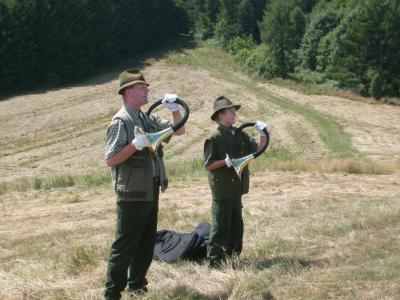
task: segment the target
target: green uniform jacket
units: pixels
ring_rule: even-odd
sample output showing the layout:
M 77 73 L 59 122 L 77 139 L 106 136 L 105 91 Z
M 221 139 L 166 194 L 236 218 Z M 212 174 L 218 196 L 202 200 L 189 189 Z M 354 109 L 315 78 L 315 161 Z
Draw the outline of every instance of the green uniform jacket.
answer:
M 206 140 L 204 146 L 205 168 L 215 161 L 225 159 L 227 153 L 230 158 L 239 158 L 255 152 L 257 149 L 257 142 L 244 132 L 240 131 L 235 138 L 234 135 L 237 130 L 235 127 L 227 127 L 220 124 L 214 134 Z M 244 194 L 248 193 L 249 189 L 249 171 L 247 167 L 244 170 L 240 180 L 233 167 L 229 168 L 225 166 L 224 167 L 210 171 L 208 177 L 213 199 L 215 200 L 234 199 L 240 198 Z

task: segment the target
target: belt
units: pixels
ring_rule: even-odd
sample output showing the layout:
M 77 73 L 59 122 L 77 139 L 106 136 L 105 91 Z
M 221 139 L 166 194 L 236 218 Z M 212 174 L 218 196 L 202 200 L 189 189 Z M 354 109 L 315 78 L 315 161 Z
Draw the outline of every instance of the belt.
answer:
M 144 191 L 129 191 L 131 192 L 123 191 L 119 191 L 121 190 L 117 191 L 117 195 L 120 197 L 125 198 L 134 198 L 141 199 L 146 198 L 146 192 Z

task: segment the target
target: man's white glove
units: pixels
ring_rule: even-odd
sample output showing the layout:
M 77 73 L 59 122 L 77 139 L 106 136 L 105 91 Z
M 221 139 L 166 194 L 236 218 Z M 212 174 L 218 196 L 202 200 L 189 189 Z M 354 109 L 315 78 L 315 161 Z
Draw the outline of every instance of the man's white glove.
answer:
M 265 129 L 267 129 L 267 133 L 268 131 L 267 125 L 263 122 L 259 121 L 258 120 L 254 126 L 255 130 L 261 135 L 265 135 L 263 131 Z
M 179 109 L 179 104 L 174 102 L 178 99 L 178 96 L 175 94 L 165 94 L 164 98 L 163 98 L 162 102 L 164 105 L 166 107 L 172 112 L 178 111 Z
M 135 126 L 134 133 L 135 137 L 132 141 L 132 145 L 138 150 L 142 150 L 144 148 L 148 146 L 151 146 L 149 141 L 145 135 L 144 134 L 141 128 L 137 126 Z
M 227 167 L 229 168 L 233 166 L 231 165 L 233 165 L 231 160 L 228 155 L 227 153 L 226 155 L 225 162 Z

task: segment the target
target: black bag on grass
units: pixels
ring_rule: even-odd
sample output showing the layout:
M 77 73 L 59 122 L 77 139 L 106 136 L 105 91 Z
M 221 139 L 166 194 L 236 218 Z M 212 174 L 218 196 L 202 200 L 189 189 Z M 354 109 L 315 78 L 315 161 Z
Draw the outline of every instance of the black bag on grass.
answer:
M 191 233 L 180 233 L 173 231 L 166 230 L 158 231 L 156 235 L 156 240 L 154 250 L 154 258 L 170 263 L 174 262 L 179 259 L 201 260 L 206 258 L 206 252 L 211 226 L 208 222 L 201 222 Z

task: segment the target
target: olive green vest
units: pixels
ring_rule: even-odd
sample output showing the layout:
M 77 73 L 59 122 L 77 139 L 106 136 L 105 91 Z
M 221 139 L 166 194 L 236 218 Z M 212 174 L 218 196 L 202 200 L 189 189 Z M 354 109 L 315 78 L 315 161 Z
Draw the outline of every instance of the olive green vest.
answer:
M 244 194 L 248 193 L 249 189 L 249 172 L 248 167 L 244 168 L 240 179 L 232 166 L 231 168 L 226 167 L 222 167 L 208 172 L 208 178 L 211 189 L 213 200 L 238 199 Z M 237 158 L 245 156 L 251 153 L 251 147 L 250 138 L 245 132 L 240 132 L 235 139 L 219 127 L 218 127 L 216 132 L 205 142 L 205 148 L 208 142 L 212 142 L 215 143 L 218 154 L 216 159 L 225 159 L 227 153 L 232 158 Z
M 148 150 L 144 149 L 134 152 L 136 153 L 122 163 L 111 168 L 112 181 L 117 195 L 117 201 L 154 201 L 154 168 L 152 160 Z M 134 138 L 134 127 L 136 126 L 140 127 L 147 132 L 152 132 L 157 131 L 151 126 L 147 126 L 150 128 L 143 128 L 143 125 L 135 122 L 123 106 L 113 119 L 121 119 L 124 124 L 128 138 L 127 139 L 127 143 L 131 142 Z M 157 153 L 157 161 L 153 161 L 158 165 L 160 173 L 160 182 L 163 191 L 167 188 L 168 182 L 166 176 L 164 163 L 162 158 Z M 151 122 L 148 116 L 144 114 L 147 124 L 150 124 Z

